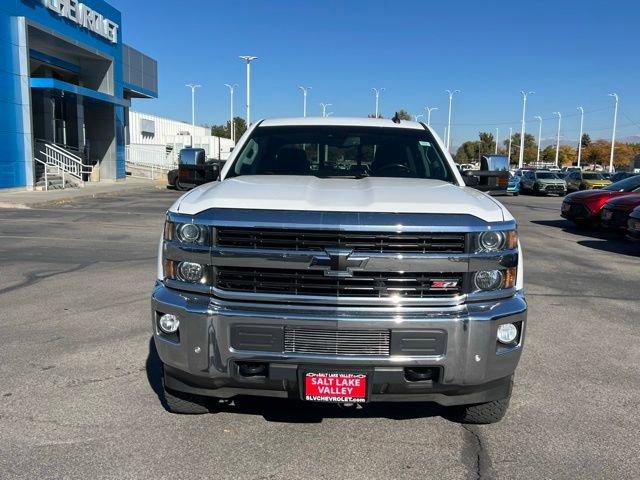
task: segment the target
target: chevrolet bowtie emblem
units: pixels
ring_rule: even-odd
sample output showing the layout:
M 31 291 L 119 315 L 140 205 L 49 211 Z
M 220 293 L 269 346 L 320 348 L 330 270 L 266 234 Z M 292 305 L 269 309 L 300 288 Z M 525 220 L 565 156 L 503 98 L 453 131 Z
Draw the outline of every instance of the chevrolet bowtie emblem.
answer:
M 353 250 L 333 249 L 326 249 L 324 254 L 320 255 L 314 256 L 309 266 L 310 269 L 315 269 L 324 270 L 324 276 L 341 277 L 352 277 L 355 270 L 363 270 L 370 257 L 354 255 Z

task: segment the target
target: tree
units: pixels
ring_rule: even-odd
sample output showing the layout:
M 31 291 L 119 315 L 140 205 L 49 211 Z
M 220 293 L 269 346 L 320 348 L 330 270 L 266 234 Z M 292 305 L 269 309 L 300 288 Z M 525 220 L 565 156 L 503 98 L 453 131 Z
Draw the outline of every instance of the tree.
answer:
M 466 141 L 458 147 L 454 158 L 456 162 L 460 164 L 467 163 L 472 163 L 477 161 L 481 152 L 481 142 L 477 141 Z
M 380 118 L 380 119 L 384 118 L 382 114 L 378 114 L 378 116 L 376 117 L 375 113 L 371 113 L 366 117 L 370 118 Z
M 533 135 L 525 133 L 524 144 L 524 152 L 523 163 L 531 163 L 536 161 L 537 155 L 537 144 Z M 520 133 L 514 133 L 511 138 L 511 162 L 518 162 L 519 158 L 520 138 Z M 508 151 L 509 139 L 508 138 L 503 142 L 506 150 Z
M 231 138 L 230 125 L 230 121 L 228 121 L 223 125 L 214 125 L 211 129 L 211 135 L 224 138 Z M 245 120 L 241 117 L 234 117 L 235 132 L 236 140 L 240 138 L 243 135 L 247 128 Z
M 577 159 L 577 154 L 576 149 L 569 145 L 560 145 L 559 153 L 558 158 L 558 166 L 570 166 L 576 163 Z M 541 153 L 541 158 L 544 162 L 549 163 L 555 163 L 556 148 L 552 145 L 548 145 Z
M 480 143 L 479 141 L 480 146 L 479 147 L 481 154 L 494 153 L 495 151 L 495 146 L 496 146 L 494 137 L 492 133 L 484 132 L 480 132 L 479 135 Z
M 585 133 L 582 134 L 581 141 L 582 147 L 585 148 L 589 146 L 592 142 L 590 137 L 589 134 Z
M 397 111 L 398 118 L 401 120 L 409 121 L 413 120 L 412 116 L 404 109 L 399 109 L 401 110 Z

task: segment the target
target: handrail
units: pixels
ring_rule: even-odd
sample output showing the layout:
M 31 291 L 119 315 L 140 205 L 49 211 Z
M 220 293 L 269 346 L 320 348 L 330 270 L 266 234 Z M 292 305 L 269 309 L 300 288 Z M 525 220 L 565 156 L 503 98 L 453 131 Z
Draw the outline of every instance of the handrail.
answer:
M 48 191 L 48 178 L 47 163 L 39 159 L 35 158 L 35 161 L 43 165 L 44 165 L 44 169 L 45 187 L 45 191 Z
M 44 157 L 45 161 L 35 159 L 45 165 L 45 177 L 46 175 L 46 165 L 50 165 L 55 167 L 62 172 L 63 188 L 66 186 L 66 174 L 70 174 L 82 183 L 84 182 L 83 175 L 92 174 L 92 168 L 85 166 L 81 158 L 53 144 L 44 143 L 44 150 L 39 153 Z

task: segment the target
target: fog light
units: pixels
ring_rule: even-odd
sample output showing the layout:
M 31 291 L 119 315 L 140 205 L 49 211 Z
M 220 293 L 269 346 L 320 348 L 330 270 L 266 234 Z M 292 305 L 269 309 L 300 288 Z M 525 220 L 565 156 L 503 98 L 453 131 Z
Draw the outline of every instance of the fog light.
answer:
M 179 326 L 179 319 L 175 315 L 171 314 L 164 314 L 160 316 L 158 323 L 161 331 L 167 334 L 173 334 L 178 330 Z
M 178 266 L 178 274 L 181 279 L 187 282 L 196 283 L 202 279 L 203 275 L 203 266 L 197 263 L 189 262 L 180 262 Z
M 504 277 L 502 271 L 498 270 L 493 270 L 489 271 L 477 271 L 474 277 L 474 282 L 477 289 L 486 291 L 498 289 L 502 286 Z
M 516 326 L 512 323 L 503 324 L 498 326 L 497 333 L 497 337 L 498 341 L 504 344 L 510 344 L 514 342 L 517 338 L 518 334 L 518 330 Z

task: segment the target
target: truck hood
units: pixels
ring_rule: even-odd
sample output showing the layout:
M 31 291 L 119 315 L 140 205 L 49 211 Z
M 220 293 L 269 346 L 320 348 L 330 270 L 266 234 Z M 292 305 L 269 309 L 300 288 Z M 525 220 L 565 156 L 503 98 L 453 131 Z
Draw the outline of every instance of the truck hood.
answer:
M 470 214 L 488 222 L 499 222 L 513 219 L 509 212 L 497 201 L 489 196 L 472 188 L 458 186 L 439 180 L 367 177 L 362 179 L 336 178 L 324 179 L 312 176 L 288 176 L 267 175 L 263 176 L 242 176 L 203 185 L 189 192 L 175 202 L 170 210 L 179 213 L 194 215 L 202 211 L 213 208 L 238 209 L 328 211 L 336 212 L 429 213 Z

